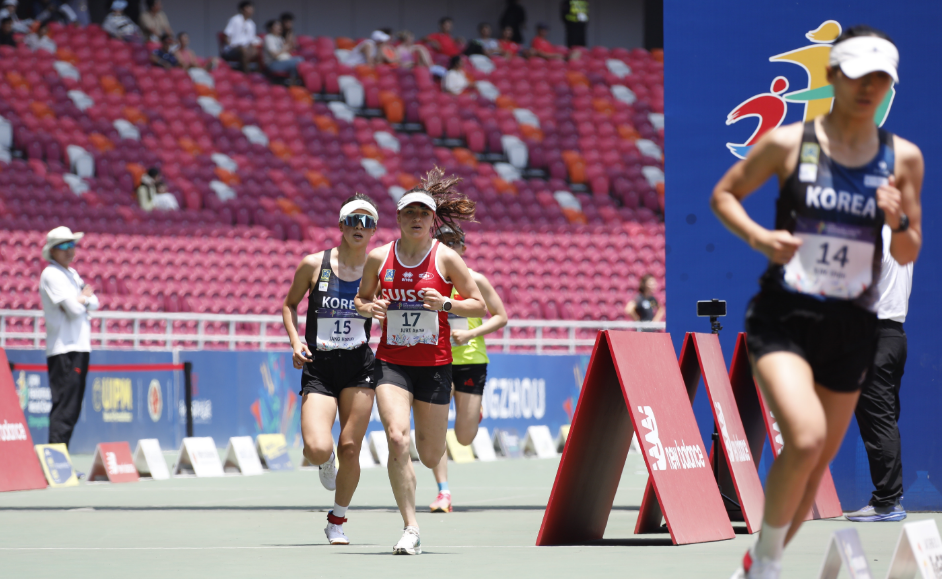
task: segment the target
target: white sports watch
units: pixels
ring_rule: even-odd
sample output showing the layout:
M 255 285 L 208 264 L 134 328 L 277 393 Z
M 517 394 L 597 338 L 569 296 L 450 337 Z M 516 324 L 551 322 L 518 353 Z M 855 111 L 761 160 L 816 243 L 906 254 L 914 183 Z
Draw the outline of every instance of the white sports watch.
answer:
M 452 300 L 448 298 L 445 298 L 442 308 L 442 311 L 449 312 L 452 308 Z

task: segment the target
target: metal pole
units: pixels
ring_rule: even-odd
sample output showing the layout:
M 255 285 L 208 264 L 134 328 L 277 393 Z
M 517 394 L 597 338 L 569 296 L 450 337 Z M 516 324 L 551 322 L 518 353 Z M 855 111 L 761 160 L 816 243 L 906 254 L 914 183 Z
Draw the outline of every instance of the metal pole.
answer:
M 185 391 L 186 425 L 186 437 L 193 437 L 192 395 L 192 382 L 191 378 L 192 368 L 192 362 L 186 361 L 184 365 Z

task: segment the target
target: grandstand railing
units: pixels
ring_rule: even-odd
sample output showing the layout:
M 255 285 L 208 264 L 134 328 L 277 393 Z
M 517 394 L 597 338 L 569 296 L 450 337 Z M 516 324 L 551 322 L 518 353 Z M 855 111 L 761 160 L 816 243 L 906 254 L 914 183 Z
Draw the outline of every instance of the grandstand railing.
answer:
M 282 317 L 274 315 L 239 315 L 180 313 L 95 311 L 91 315 L 92 319 L 101 321 L 92 332 L 92 347 L 102 349 L 107 348 L 148 350 L 199 349 L 222 346 L 234 351 L 239 348 L 269 350 L 274 346 L 287 347 L 289 341 L 282 328 Z M 664 331 L 665 322 L 585 321 L 561 320 L 510 320 L 504 331 L 488 336 L 489 352 L 534 351 L 538 353 L 575 353 L 594 346 L 597 331 L 606 329 L 648 331 Z M 45 347 L 45 331 L 40 325 L 44 312 L 35 310 L 0 310 L 0 347 L 22 348 L 27 347 L 38 349 Z M 196 322 L 195 332 L 182 332 L 175 330 L 173 322 Z M 162 323 L 165 329 L 159 332 L 145 332 L 142 323 Z M 249 324 L 258 324 L 258 333 L 238 333 L 237 328 Z M 19 330 L 11 329 L 9 320 L 26 320 L 27 329 Z M 111 331 L 120 322 L 131 322 L 131 331 Z M 532 336 L 513 336 L 509 329 L 533 330 Z M 564 330 L 566 337 L 543 337 L 548 330 Z M 371 339 L 374 344 L 379 342 L 378 332 L 374 332 Z M 587 330 L 592 337 L 585 336 L 581 330 Z M 225 328 L 221 333 L 214 330 L 220 327 Z

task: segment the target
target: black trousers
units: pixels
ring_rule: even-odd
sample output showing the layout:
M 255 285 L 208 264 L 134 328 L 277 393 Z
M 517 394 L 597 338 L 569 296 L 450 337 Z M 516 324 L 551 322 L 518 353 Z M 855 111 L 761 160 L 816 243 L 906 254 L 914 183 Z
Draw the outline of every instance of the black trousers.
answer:
M 899 393 L 907 355 L 907 339 L 901 323 L 889 320 L 878 320 L 878 340 L 874 362 L 868 379 L 862 389 L 855 414 L 868 457 L 871 477 L 875 489 L 870 504 L 877 506 L 892 506 L 898 503 L 903 493 L 902 476 L 901 442 L 898 424 L 900 413 L 900 402 Z
M 52 405 L 49 417 L 49 444 L 63 443 L 68 446 L 75 426 L 79 418 L 85 391 L 89 360 L 89 352 L 69 352 L 47 358 L 49 380 L 52 398 Z
M 583 22 L 565 22 L 566 40 L 566 44 L 569 49 L 577 46 L 584 47 L 586 46 L 586 34 L 587 24 Z

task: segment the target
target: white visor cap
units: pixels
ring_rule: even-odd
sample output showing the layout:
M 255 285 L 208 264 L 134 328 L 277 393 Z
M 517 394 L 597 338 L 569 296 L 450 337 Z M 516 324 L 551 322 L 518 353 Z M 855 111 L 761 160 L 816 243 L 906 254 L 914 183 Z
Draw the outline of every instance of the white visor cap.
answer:
M 427 192 L 417 191 L 402 196 L 397 203 L 397 209 L 401 211 L 403 209 L 407 206 L 414 203 L 419 203 L 428 207 L 433 211 L 435 211 L 437 207 L 435 200 Z
M 366 201 L 361 199 L 357 199 L 346 204 L 341 208 L 339 216 L 339 221 L 341 221 L 347 216 L 354 213 L 357 210 L 364 210 L 378 222 L 379 218 L 378 213 L 372 205 Z
M 899 83 L 899 79 L 897 69 L 899 61 L 899 54 L 897 48 L 888 40 L 873 36 L 863 36 L 847 39 L 833 46 L 830 53 L 829 63 L 832 68 L 838 66 L 848 78 L 856 79 L 873 72 L 881 71 L 890 75 L 895 83 Z

